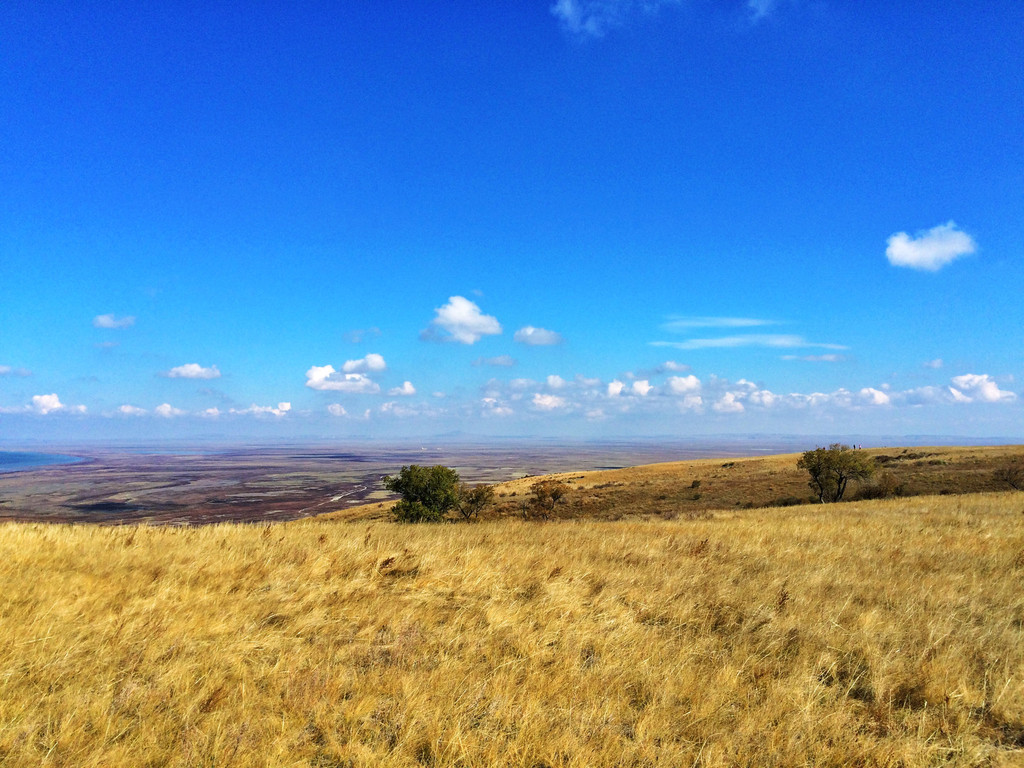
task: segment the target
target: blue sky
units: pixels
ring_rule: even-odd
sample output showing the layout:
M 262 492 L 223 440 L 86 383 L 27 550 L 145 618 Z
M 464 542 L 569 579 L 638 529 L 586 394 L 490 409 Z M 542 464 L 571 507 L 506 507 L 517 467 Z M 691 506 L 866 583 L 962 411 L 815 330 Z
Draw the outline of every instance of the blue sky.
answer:
M 1013 1 L 901 3 L 794 0 L 546 0 L 514 3 L 160 3 L 96 6 L 82 3 L 7 2 L 0 15 L 0 438 L 410 437 L 451 433 L 579 437 L 750 433 L 1024 436 L 1024 4 Z

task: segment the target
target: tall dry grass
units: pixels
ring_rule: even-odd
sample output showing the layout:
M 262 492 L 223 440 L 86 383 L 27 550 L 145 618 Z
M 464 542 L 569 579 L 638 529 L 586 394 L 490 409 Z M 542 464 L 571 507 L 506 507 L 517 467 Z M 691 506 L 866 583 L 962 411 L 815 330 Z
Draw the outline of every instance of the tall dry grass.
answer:
M 0 766 L 298 766 L 991 765 L 1021 763 L 1024 748 L 1024 493 L 739 512 L 702 521 L 531 524 L 513 521 L 445 526 L 348 525 L 319 521 L 265 527 L 111 528 L 8 524 L 0 528 Z

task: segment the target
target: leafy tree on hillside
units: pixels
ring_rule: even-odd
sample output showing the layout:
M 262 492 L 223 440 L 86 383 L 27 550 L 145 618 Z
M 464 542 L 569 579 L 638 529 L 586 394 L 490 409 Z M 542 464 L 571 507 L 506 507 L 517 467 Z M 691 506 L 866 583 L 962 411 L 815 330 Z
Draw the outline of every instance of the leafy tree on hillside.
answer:
M 546 518 L 553 512 L 556 505 L 571 490 L 563 481 L 549 479 L 536 482 L 530 488 L 534 495 L 534 505 L 539 511 L 542 517 Z
M 839 443 L 835 443 L 826 448 L 821 447 L 804 452 L 797 464 L 798 468 L 807 470 L 811 478 L 808 485 L 816 492 L 821 503 L 838 502 L 843 498 L 849 479 L 861 480 L 869 478 L 875 472 L 875 464 L 873 459 L 863 452 Z
M 454 469 L 440 465 L 429 467 L 413 466 L 403 466 L 399 474 L 384 477 L 384 486 L 387 490 L 400 494 L 402 498 L 391 511 L 399 522 L 437 522 L 442 520 L 449 511 L 458 507 L 460 499 L 459 475 Z
M 459 487 L 459 511 L 463 518 L 468 520 L 477 515 L 493 501 L 494 491 L 492 485 L 480 484 L 471 488 L 463 482 Z

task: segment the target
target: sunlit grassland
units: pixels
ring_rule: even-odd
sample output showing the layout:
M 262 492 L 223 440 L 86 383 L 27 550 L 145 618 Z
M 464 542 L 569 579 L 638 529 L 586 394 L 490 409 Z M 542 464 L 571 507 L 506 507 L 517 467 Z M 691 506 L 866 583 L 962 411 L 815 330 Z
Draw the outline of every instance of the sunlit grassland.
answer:
M 717 513 L 709 520 L 529 523 L 511 520 L 453 525 L 344 524 L 320 520 L 278 525 L 189 528 L 86 527 L 10 524 L 0 526 L 0 766 L 287 766 L 998 765 L 1024 762 L 1024 493 L 937 497 Z

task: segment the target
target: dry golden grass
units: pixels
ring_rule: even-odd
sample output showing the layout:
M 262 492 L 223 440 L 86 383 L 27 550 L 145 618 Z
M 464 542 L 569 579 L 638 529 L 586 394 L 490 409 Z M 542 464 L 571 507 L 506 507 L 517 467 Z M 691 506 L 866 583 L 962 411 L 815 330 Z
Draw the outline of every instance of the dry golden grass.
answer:
M 442 526 L 350 525 L 320 520 L 280 525 L 191 528 L 111 528 L 8 524 L 0 527 L 0 766 L 442 766 L 1011 765 L 1024 759 L 1024 492 L 726 512 L 707 520 L 527 523 L 513 520 Z

